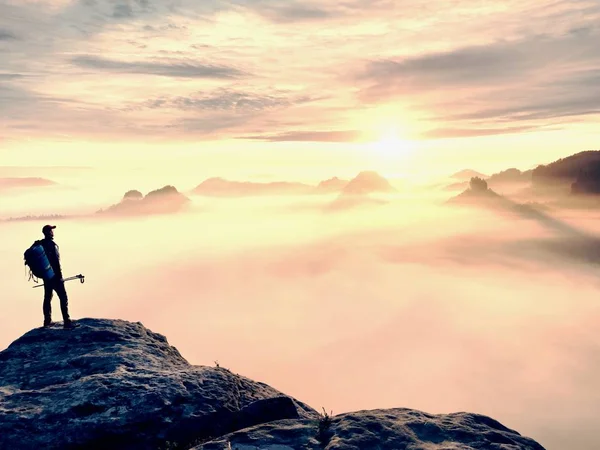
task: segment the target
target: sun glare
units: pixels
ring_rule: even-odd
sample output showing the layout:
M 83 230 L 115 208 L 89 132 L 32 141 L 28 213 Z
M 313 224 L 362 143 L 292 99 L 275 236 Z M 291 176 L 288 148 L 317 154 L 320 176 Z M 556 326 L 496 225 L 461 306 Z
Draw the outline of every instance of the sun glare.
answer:
M 388 163 L 404 161 L 414 152 L 415 145 L 412 141 L 401 138 L 396 130 L 391 130 L 382 135 L 380 139 L 369 144 L 369 151 L 378 159 L 382 159 Z

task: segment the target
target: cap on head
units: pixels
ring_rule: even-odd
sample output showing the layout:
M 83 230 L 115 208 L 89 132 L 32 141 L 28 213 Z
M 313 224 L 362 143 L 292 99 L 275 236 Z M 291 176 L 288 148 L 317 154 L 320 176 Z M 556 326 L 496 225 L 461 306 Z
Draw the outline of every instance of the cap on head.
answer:
M 45 225 L 42 229 L 42 233 L 45 235 L 46 235 L 50 232 L 49 231 L 56 228 L 56 226 L 52 225 Z

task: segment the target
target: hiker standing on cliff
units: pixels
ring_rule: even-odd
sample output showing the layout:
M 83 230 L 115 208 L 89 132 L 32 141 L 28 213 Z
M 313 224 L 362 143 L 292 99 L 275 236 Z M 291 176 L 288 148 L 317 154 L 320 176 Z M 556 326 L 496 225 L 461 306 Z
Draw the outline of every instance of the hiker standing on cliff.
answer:
M 51 301 L 55 290 L 60 300 L 60 305 L 65 329 L 70 329 L 77 326 L 71 321 L 68 310 L 68 298 L 65 287 L 60 262 L 59 246 L 54 242 L 54 229 L 57 227 L 53 225 L 46 225 L 41 229 L 44 237 L 40 242 L 44 249 L 44 251 L 55 274 L 55 276 L 51 279 L 44 280 L 44 300 L 43 305 L 44 323 L 44 327 L 48 327 L 52 325 L 51 314 Z

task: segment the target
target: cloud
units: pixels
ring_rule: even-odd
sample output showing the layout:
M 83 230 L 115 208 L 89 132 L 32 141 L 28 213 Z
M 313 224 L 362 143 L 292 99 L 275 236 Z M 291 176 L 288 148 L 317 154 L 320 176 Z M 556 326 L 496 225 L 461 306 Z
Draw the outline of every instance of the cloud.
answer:
M 268 141 L 354 142 L 353 130 L 357 125 L 343 121 L 360 119 L 364 105 L 407 101 L 412 111 L 429 121 L 423 129 L 433 129 L 427 137 L 465 137 L 498 133 L 518 133 L 521 127 L 536 127 L 538 123 L 514 123 L 598 114 L 596 93 L 599 53 L 598 2 L 583 0 L 566 3 L 549 0 L 533 5 L 512 0 L 502 8 L 490 1 L 476 7 L 469 1 L 461 0 L 450 6 L 440 0 L 429 5 L 416 5 L 404 0 L 326 2 L 322 0 L 208 0 L 202 3 L 191 0 L 51 0 L 0 3 L 0 46 L 3 57 L 1 82 L 17 79 L 13 74 L 25 74 L 17 85 L 28 93 L 32 108 L 38 98 L 66 97 L 99 110 L 110 110 L 116 119 L 127 123 L 129 114 L 137 113 L 135 124 L 145 119 L 150 126 L 133 125 L 127 130 L 164 132 L 164 123 L 181 126 L 172 112 L 195 113 L 188 124 L 193 133 L 208 127 L 199 124 L 197 115 L 212 112 L 240 114 L 266 112 L 260 127 L 239 127 L 241 134 Z M 219 92 L 211 85 L 194 84 L 195 80 L 244 81 Z M 138 78 L 120 74 L 145 74 L 155 76 L 143 93 Z M 301 109 L 299 91 L 310 101 L 327 96 L 327 100 Z M 446 39 L 459 22 L 465 23 L 457 39 Z M 364 61 L 373 48 L 382 49 L 378 60 Z M 238 123 L 240 119 L 217 118 L 218 123 Z M 14 103 L 1 109 L 21 109 L 25 106 Z M 77 111 L 72 107 L 73 122 L 78 122 Z M 267 117 L 269 111 L 283 111 Z M 78 134 L 89 131 L 78 127 Z
M 15 40 L 17 39 L 16 35 L 6 30 L 2 29 L 0 29 L 0 41 L 4 41 Z
M 513 93 L 507 93 L 502 100 L 504 106 L 489 108 L 489 107 L 455 115 L 454 119 L 462 120 L 467 119 L 495 119 L 501 121 L 537 120 L 600 114 L 600 92 L 597 88 L 600 84 L 600 77 L 596 71 L 590 71 L 577 76 L 551 83 L 543 84 L 528 92 L 517 91 Z M 493 102 L 491 96 L 483 98 L 488 105 L 500 102 Z
M 294 131 L 268 135 L 268 134 L 263 135 L 249 136 L 242 137 L 241 139 L 245 139 L 262 140 L 272 142 L 355 142 L 362 139 L 362 132 L 355 130 L 341 130 L 339 131 Z
M 228 114 L 218 114 L 205 117 L 179 119 L 167 127 L 180 130 L 192 136 L 201 135 L 210 135 L 217 132 L 228 130 L 233 130 L 245 125 L 254 119 L 253 114 L 238 114 L 234 115 Z
M 320 21 L 332 18 L 336 15 L 332 9 L 326 9 L 321 6 L 313 5 L 295 2 L 287 2 L 283 5 L 282 2 L 266 1 L 261 1 L 257 3 L 246 6 L 260 15 L 274 22 L 280 23 L 299 22 L 307 22 Z
M 401 58 L 377 60 L 368 62 L 365 72 L 358 74 L 357 78 L 370 80 L 378 87 L 382 88 L 386 85 L 394 91 L 413 89 L 449 88 L 458 87 L 504 86 L 516 81 L 523 81 L 523 77 L 533 72 L 541 72 L 548 73 L 552 66 L 564 69 L 557 79 L 566 82 L 573 77 L 579 77 L 580 67 L 573 67 L 573 63 L 578 62 L 600 67 L 600 47 L 596 45 L 599 32 L 594 33 L 588 32 L 580 34 L 569 34 L 561 36 L 536 36 L 513 41 L 499 41 L 489 44 L 466 47 L 443 52 Z
M 374 61 L 369 64 L 364 77 L 374 80 L 379 83 L 397 83 L 399 87 L 404 83 L 419 87 L 443 87 L 461 85 L 469 85 L 473 83 L 487 83 L 505 79 L 510 76 L 516 76 L 536 63 L 523 56 L 523 51 L 510 45 L 501 44 L 492 46 L 485 45 L 465 48 L 448 52 L 431 54 L 397 60 L 384 60 Z
M 70 22 L 76 20 L 91 32 L 98 31 L 112 23 L 124 23 L 129 21 L 138 19 L 143 16 L 149 16 L 163 14 L 167 13 L 175 2 L 156 2 L 148 0 L 76 0 L 65 6 L 58 14 L 61 20 Z
M 197 93 L 186 96 L 164 97 L 149 100 L 140 105 L 130 107 L 130 109 L 177 109 L 185 111 L 262 111 L 290 106 L 292 101 L 284 96 L 255 94 L 238 91 L 228 88 L 224 88 L 207 94 Z M 297 100 L 300 101 L 306 101 L 305 97 Z
M 71 61 L 81 67 L 116 73 L 144 74 L 171 77 L 227 79 L 236 78 L 246 74 L 232 67 L 206 64 L 201 64 L 194 62 L 132 62 L 113 60 L 101 57 L 88 55 L 74 57 Z
M 0 81 L 12 80 L 20 78 L 24 77 L 23 76 L 23 75 L 15 73 L 0 73 Z
M 133 10 L 130 4 L 119 4 L 117 6 L 116 4 L 112 15 L 115 18 L 130 18 L 134 16 Z
M 520 133 L 535 126 L 516 125 L 521 122 L 600 114 L 600 94 L 597 89 L 600 69 L 600 27 L 586 27 L 555 35 L 536 35 L 513 40 L 502 40 L 491 43 L 414 56 L 382 59 L 368 62 L 365 69 L 357 74 L 355 80 L 364 84 L 358 98 L 367 102 L 378 102 L 401 98 L 413 99 L 419 108 L 429 112 L 433 120 L 451 125 L 429 133 L 430 137 L 456 136 L 463 137 L 492 134 Z M 511 126 L 498 129 L 490 125 L 495 122 L 508 122 Z M 438 98 L 444 98 L 443 103 L 435 103 Z M 455 127 L 448 122 L 459 122 Z
M 467 137 L 473 137 L 494 135 L 520 133 L 530 131 L 535 131 L 540 130 L 536 127 L 528 126 L 522 126 L 520 127 L 492 128 L 443 128 L 431 130 L 422 134 L 422 137 L 430 139 L 460 138 Z

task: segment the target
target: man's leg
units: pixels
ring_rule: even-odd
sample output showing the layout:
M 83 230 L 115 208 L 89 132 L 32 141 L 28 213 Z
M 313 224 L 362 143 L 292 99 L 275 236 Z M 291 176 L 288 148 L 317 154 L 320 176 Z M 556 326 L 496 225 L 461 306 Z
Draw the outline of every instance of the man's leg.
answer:
M 63 280 L 57 280 L 54 284 L 54 289 L 57 293 L 60 300 L 60 305 L 63 319 L 65 325 L 71 324 L 71 322 L 68 310 L 68 298 Z
M 51 302 L 53 295 L 53 288 L 52 284 L 50 280 L 44 280 L 44 297 L 43 306 L 44 322 L 44 326 L 47 326 L 51 324 Z

